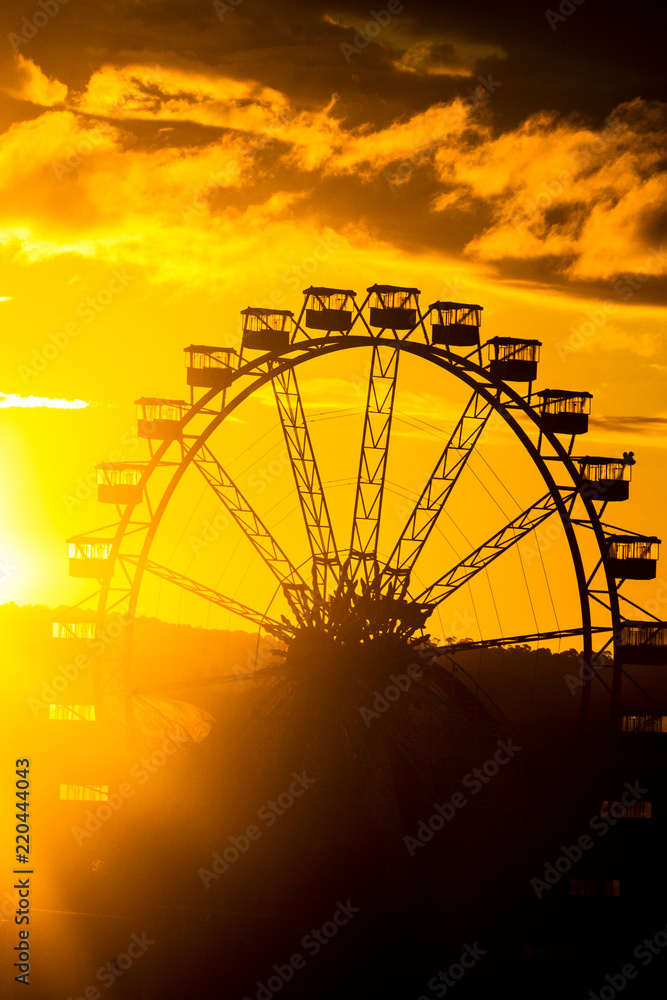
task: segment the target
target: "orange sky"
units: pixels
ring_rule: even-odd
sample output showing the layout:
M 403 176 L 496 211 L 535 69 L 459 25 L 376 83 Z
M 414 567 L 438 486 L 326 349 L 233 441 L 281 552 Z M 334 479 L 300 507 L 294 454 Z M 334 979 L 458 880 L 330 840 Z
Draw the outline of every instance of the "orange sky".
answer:
M 350 55 L 369 19 L 366 9 L 305 7 L 299 32 L 278 10 L 248 2 L 219 20 L 212 5 L 116 3 L 101 12 L 64 7 L 33 38 L 16 41 L 26 10 L 14 2 L 3 13 L 7 42 L 0 57 L 0 314 L 4 321 L 0 461 L 5 472 L 0 539 L 0 600 L 55 605 L 80 600 L 86 585 L 67 577 L 65 538 L 113 520 L 111 507 L 101 512 L 86 482 L 98 461 L 144 457 L 134 434 L 134 398 L 186 396 L 183 348 L 190 343 L 224 344 L 238 335 L 240 310 L 250 304 L 300 310 L 302 290 L 312 283 L 363 290 L 374 281 L 418 286 L 423 307 L 438 298 L 481 303 L 484 336 L 525 336 L 543 341 L 539 385 L 589 390 L 594 396 L 591 429 L 580 453 L 619 455 L 632 448 L 637 458 L 631 500 L 608 514 L 612 524 L 667 536 L 662 497 L 667 486 L 664 309 L 664 111 L 651 80 L 638 66 L 613 63 L 618 39 L 610 34 L 594 56 L 585 44 L 596 25 L 583 7 L 554 33 L 546 21 L 512 32 L 491 14 L 483 26 L 454 3 L 451 14 L 410 8 Z M 399 374 L 398 421 L 388 478 L 406 491 L 418 488 L 443 443 L 416 418 L 447 434 L 464 404 L 461 390 L 408 361 Z M 350 479 L 356 473 L 365 357 L 355 356 L 301 375 L 309 413 L 352 412 L 313 424 L 326 480 Z M 298 549 L 289 470 L 284 466 L 262 490 L 253 474 L 281 465 L 282 444 L 269 406 L 259 399 L 227 427 L 220 446 L 270 522 Z M 428 564 L 433 571 L 464 545 L 459 531 L 484 538 L 499 526 L 483 488 L 471 478 L 452 509 L 461 523 L 447 527 Z M 216 511 L 193 485 L 174 505 L 164 539 L 182 573 L 194 553 L 189 540 Z M 194 562 L 214 574 L 243 601 L 259 587 L 254 568 L 239 582 L 237 550 L 222 538 Z M 494 435 L 481 454 L 518 499 L 527 480 L 505 432 Z M 331 487 L 343 547 L 348 546 L 350 487 Z M 163 596 L 145 609 L 169 618 L 200 614 Z M 476 468 L 510 517 L 518 510 L 480 460 Z M 88 406 L 24 406 L 17 396 L 88 402 Z M 571 610 L 566 570 L 553 562 L 565 616 Z M 389 500 L 383 542 L 388 547 L 400 516 Z M 546 622 L 551 612 L 537 576 L 531 585 Z M 497 634 L 487 597 L 481 596 L 486 633 Z M 506 607 L 504 628 L 517 616 Z

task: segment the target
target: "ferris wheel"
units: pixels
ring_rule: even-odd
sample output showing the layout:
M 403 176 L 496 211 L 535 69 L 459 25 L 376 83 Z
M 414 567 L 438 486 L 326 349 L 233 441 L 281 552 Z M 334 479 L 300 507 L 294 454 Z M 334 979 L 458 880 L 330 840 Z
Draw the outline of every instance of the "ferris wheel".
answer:
M 138 400 L 138 436 L 147 442 L 148 458 L 98 465 L 98 500 L 116 508 L 116 522 L 69 540 L 70 575 L 97 580 L 97 589 L 79 605 L 91 609 L 90 620 L 60 624 L 59 629 L 104 631 L 115 615 L 126 621 L 119 656 L 95 661 L 96 718 L 105 725 L 133 733 L 138 671 L 131 637 L 144 592 L 156 584 L 222 612 L 282 642 L 286 657 L 300 665 L 307 647 L 311 673 L 326 669 L 355 677 L 352 698 L 362 705 L 380 681 L 369 664 L 375 660 L 405 665 L 420 643 L 450 659 L 462 650 L 565 642 L 582 650 L 580 676 L 608 690 L 610 726 L 617 729 L 638 726 L 625 700 L 633 664 L 667 664 L 667 624 L 628 597 L 625 582 L 655 578 L 659 539 L 608 525 L 607 511 L 628 498 L 633 457 L 591 456 L 579 444 L 587 432 L 592 395 L 585 391 L 534 388 L 542 344 L 532 339 L 480 336 L 482 306 L 437 300 L 422 311 L 418 288 L 374 284 L 358 304 L 354 290 L 309 286 L 299 312 L 253 307 L 242 310 L 242 339 L 234 346 L 191 345 L 184 349 L 190 400 L 144 397 Z M 291 477 L 292 526 L 287 533 L 229 470 L 225 432 L 256 401 L 271 418 Z M 390 453 L 403 416 L 398 368 L 409 370 L 412 385 L 430 386 L 442 398 L 460 400 L 424 480 L 408 486 L 391 478 Z M 348 466 L 347 478 L 329 479 L 302 391 L 311 372 L 346 371 L 362 355 L 366 360 L 364 402 L 359 408 L 360 435 L 339 434 L 325 448 Z M 219 586 L 220 559 L 213 556 L 195 566 L 161 541 L 192 514 L 187 483 L 193 479 L 238 534 L 248 555 L 227 560 L 231 590 Z M 440 616 L 479 580 L 490 581 L 493 571 L 499 591 L 514 591 L 510 628 L 503 628 L 492 596 L 498 627 L 449 628 Z M 462 484 L 488 440 L 502 440 L 528 496 L 511 513 L 493 492 L 510 494 L 506 477 L 489 466 L 474 478 L 487 495 L 478 504 Z M 538 538 L 539 566 L 554 614 L 545 625 L 537 620 L 521 550 L 529 538 Z M 455 528 L 451 511 L 457 495 L 475 522 L 476 538 Z M 546 563 L 539 540 L 545 522 L 556 524 L 559 542 Z M 249 593 L 239 595 L 237 586 L 252 558 L 267 580 L 262 591 L 256 570 Z M 581 682 L 582 720 L 586 718 L 592 684 Z M 388 498 L 399 495 L 402 524 L 393 516 Z M 566 587 L 566 621 L 555 606 Z M 301 541 L 298 556 L 288 551 L 298 531 Z M 523 598 L 513 582 L 523 574 Z

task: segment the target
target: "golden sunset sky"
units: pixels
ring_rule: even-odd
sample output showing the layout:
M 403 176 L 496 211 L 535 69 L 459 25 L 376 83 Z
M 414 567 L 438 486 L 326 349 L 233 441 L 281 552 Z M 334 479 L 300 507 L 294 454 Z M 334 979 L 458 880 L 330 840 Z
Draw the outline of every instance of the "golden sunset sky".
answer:
M 0 39 L 0 316 L 2 320 L 0 602 L 63 604 L 80 601 L 86 585 L 67 576 L 66 538 L 115 520 L 113 508 L 101 509 L 89 484 L 97 462 L 147 457 L 135 434 L 134 400 L 139 396 L 187 397 L 182 349 L 191 343 L 238 344 L 239 310 L 252 304 L 300 310 L 303 290 L 311 284 L 356 289 L 359 299 L 373 282 L 418 286 L 423 307 L 439 298 L 484 305 L 482 336 L 523 336 L 543 341 L 538 387 L 584 389 L 594 394 L 590 431 L 578 454 L 636 454 L 631 499 L 607 514 L 612 524 L 666 537 L 667 433 L 665 313 L 665 104 L 661 102 L 662 41 L 646 5 L 568 3 L 545 10 L 538 4 L 449 3 L 359 4 L 113 0 L 104 3 L 10 0 L 3 5 Z M 400 526 L 402 495 L 420 486 L 463 406 L 465 393 L 409 360 L 401 365 L 395 442 L 388 473 L 395 492 L 386 509 L 384 550 Z M 356 475 L 366 357 L 354 355 L 300 374 L 303 392 L 313 425 L 337 517 L 352 494 L 343 481 Z M 221 451 L 270 523 L 290 541 L 291 479 L 268 396 L 251 402 L 226 429 Z M 530 492 L 505 430 L 491 439 L 474 469 L 496 497 L 495 507 L 465 484 L 430 569 L 466 551 L 459 533 L 481 541 L 517 511 Z M 255 590 L 252 574 L 240 585 L 236 550 L 225 538 L 198 555 L 189 543 L 216 511 L 200 484 L 176 503 L 165 531 L 180 571 L 194 573 L 193 557 L 216 563 L 211 572 L 243 601 Z M 145 610 L 174 620 L 183 612 L 164 598 Z

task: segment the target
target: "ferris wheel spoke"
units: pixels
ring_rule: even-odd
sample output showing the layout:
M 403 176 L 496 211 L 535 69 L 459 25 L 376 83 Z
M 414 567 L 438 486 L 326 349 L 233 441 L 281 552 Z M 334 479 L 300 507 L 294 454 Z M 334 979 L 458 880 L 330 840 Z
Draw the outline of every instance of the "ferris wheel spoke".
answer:
M 328 580 L 331 576 L 336 582 L 340 572 L 340 561 L 321 479 L 306 420 L 295 371 L 290 368 L 277 373 L 272 380 L 278 412 L 298 494 L 313 561 L 313 587 L 317 596 L 326 598 Z
M 426 604 L 434 608 L 505 552 L 515 545 L 557 511 L 561 500 L 565 504 L 578 494 L 575 489 L 562 489 L 557 496 L 549 492 L 533 505 L 524 511 L 469 554 L 416 597 L 417 603 Z
M 560 629 L 529 634 L 502 637 L 483 640 L 465 640 L 443 647 L 436 648 L 436 653 L 449 654 L 472 649 L 493 647 L 497 646 L 522 645 L 578 636 L 586 636 L 590 631 L 582 626 L 570 629 Z M 600 634 L 612 632 L 612 628 L 603 626 L 591 626 L 590 633 Z
M 350 553 L 343 573 L 351 584 L 359 575 L 366 583 L 375 576 L 377 567 L 377 549 L 397 375 L 399 351 L 394 348 L 376 344 L 373 348 L 365 413 L 361 451 L 355 498 Z
M 403 593 L 408 589 L 411 572 L 433 529 L 441 512 L 444 508 L 451 492 L 479 439 L 493 410 L 492 403 L 475 392 L 470 399 L 419 498 L 384 568 L 384 577 L 388 585 L 398 584 Z
M 208 446 L 204 445 L 193 461 L 218 498 L 224 505 L 281 585 L 290 606 L 299 619 L 304 621 L 311 615 L 307 597 L 313 594 L 303 578 L 247 500 L 230 475 L 220 464 Z
M 147 559 L 143 567 L 145 571 L 150 573 L 206 600 L 258 626 L 265 628 L 269 633 L 282 638 L 287 634 L 291 634 L 295 629 L 287 623 L 279 622 L 267 615 L 261 613 L 240 602 L 221 594 L 217 591 L 176 571 Z M 138 565 L 141 560 L 138 556 L 124 555 L 123 559 L 131 564 Z

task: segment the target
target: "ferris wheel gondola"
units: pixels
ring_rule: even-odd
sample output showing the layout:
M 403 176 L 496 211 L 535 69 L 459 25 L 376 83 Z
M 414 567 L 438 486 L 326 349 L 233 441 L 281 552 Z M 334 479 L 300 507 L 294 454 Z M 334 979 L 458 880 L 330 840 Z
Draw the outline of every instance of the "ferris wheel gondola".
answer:
M 350 634 L 361 648 L 383 635 L 387 642 L 418 644 L 430 617 L 459 591 L 552 517 L 560 521 L 578 601 L 578 620 L 565 626 L 455 642 L 449 651 L 578 637 L 586 664 L 595 663 L 594 644 L 614 653 L 609 717 L 615 727 L 623 708 L 620 683 L 629 663 L 654 662 L 665 623 L 635 623 L 623 615 L 623 582 L 653 577 L 659 539 L 614 531 L 601 520 L 606 506 L 628 497 L 631 461 L 627 458 L 572 456 L 574 441 L 587 432 L 591 398 L 589 392 L 547 389 L 534 393 L 541 347 L 540 341 L 502 337 L 480 342 L 481 305 L 435 301 L 421 314 L 418 288 L 374 284 L 360 303 L 352 289 L 308 287 L 300 312 L 253 307 L 242 310 L 243 333 L 240 348 L 191 345 L 185 349 L 190 401 L 143 397 L 138 400 L 138 435 L 148 441 L 150 456 L 146 462 L 100 465 L 100 501 L 115 504 L 120 516 L 115 526 L 70 540 L 70 573 L 100 581 L 95 597 L 98 628 L 102 629 L 110 613 L 122 606 L 134 618 L 144 580 L 152 575 L 269 632 L 289 645 L 306 631 L 322 646 L 345 647 L 344 657 L 350 657 Z M 287 613 L 276 617 L 156 559 L 154 550 L 164 516 L 189 470 L 197 471 L 274 579 Z M 540 496 L 424 586 L 416 570 L 464 470 L 480 445 L 492 416 L 501 419 L 543 483 Z M 384 502 L 388 493 L 387 464 L 395 419 L 399 361 L 410 357 L 464 386 L 468 398 L 423 488 L 415 494 L 410 511 L 387 556 L 381 552 L 380 535 Z M 298 380 L 311 363 L 330 364 L 343 352 L 365 349 L 370 355 L 360 452 L 357 456 L 349 540 L 344 546 L 329 503 Z M 271 390 L 308 547 L 307 568 L 297 565 L 263 514 L 254 508 L 218 452 L 216 432 L 247 402 L 266 390 Z M 97 664 L 98 720 L 133 731 L 133 656 L 130 627 L 122 654 L 123 664 L 107 676 L 104 663 Z M 105 712 L 106 695 L 113 695 L 116 713 Z

